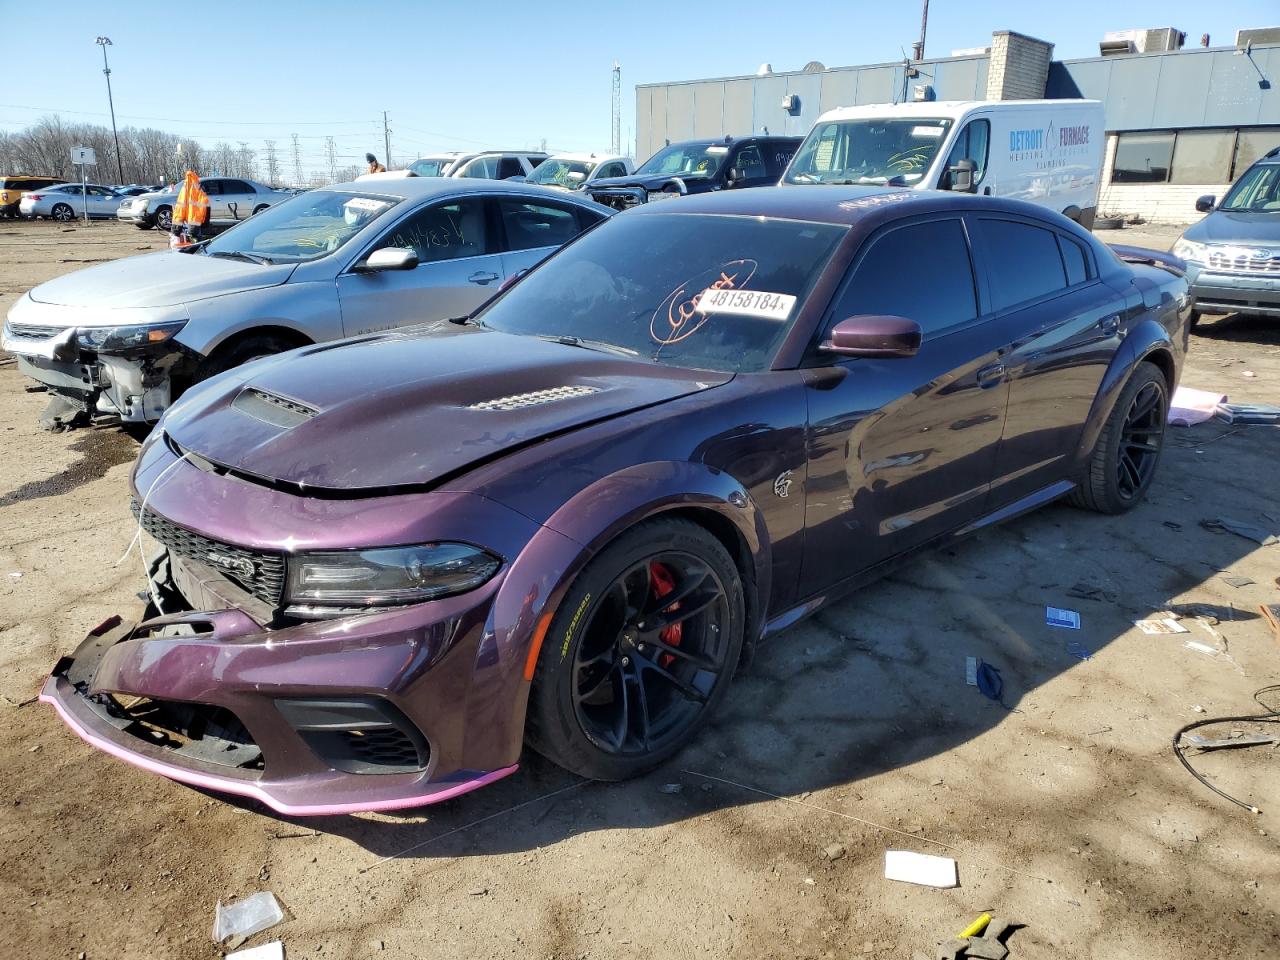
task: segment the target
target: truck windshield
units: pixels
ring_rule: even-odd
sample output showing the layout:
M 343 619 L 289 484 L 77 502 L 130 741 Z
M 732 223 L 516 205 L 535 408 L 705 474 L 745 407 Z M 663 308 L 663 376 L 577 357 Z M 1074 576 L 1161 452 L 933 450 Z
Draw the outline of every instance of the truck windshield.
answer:
M 637 169 L 636 175 L 657 175 L 710 176 L 714 175 L 728 153 L 728 147 L 723 144 L 676 144 L 667 147 L 657 153 Z
M 400 201 L 390 198 L 366 196 L 343 192 L 316 190 L 301 194 L 253 216 L 206 243 L 201 250 L 205 255 L 270 263 L 296 263 L 319 258 L 339 249 L 366 226 Z
M 454 158 L 422 158 L 411 164 L 409 170 L 415 175 L 421 177 L 442 177 L 453 162 Z
M 1262 164 L 1254 167 L 1246 172 L 1229 191 L 1220 208 L 1223 210 L 1280 213 L 1280 164 Z
M 932 164 L 951 124 L 948 118 L 894 118 L 832 121 L 820 124 L 808 135 L 786 172 L 784 182 L 791 184 L 887 184 L 909 186 L 919 183 Z

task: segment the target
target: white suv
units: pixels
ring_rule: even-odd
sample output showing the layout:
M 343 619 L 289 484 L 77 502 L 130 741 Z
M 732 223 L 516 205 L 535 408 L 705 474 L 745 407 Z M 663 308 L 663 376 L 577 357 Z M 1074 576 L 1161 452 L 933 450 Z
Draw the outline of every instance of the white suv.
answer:
M 474 152 L 453 152 L 427 155 L 413 162 L 408 169 L 414 176 L 427 177 L 475 178 L 502 180 L 519 176 L 528 176 L 549 155 L 538 151 L 478 151 Z

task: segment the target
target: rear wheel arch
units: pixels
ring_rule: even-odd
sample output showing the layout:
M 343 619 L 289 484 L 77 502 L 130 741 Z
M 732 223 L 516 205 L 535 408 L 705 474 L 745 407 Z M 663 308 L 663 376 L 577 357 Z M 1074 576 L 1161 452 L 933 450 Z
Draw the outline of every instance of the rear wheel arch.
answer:
M 195 379 L 199 380 L 263 356 L 314 344 L 313 340 L 295 329 L 279 325 L 265 324 L 239 330 L 216 343 L 200 363 Z

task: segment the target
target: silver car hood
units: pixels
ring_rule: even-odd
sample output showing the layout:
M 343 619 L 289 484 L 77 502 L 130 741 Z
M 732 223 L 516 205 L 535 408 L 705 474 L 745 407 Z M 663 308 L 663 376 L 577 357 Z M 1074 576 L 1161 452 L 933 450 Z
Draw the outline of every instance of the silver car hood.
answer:
M 295 264 L 259 264 L 174 251 L 159 251 L 89 267 L 39 285 L 30 292 L 31 300 L 42 303 L 75 307 L 120 308 L 144 308 L 176 305 L 285 283 L 295 268 Z

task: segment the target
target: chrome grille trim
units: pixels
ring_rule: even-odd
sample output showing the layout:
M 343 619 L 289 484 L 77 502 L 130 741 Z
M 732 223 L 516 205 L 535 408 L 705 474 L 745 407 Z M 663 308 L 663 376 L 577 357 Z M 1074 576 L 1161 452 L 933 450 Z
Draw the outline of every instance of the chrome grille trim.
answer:
M 212 539 L 184 528 L 149 510 L 141 518 L 141 525 L 144 531 L 176 555 L 205 565 L 260 600 L 274 607 L 282 602 L 285 577 L 285 560 L 283 555 L 253 550 Z M 136 500 L 130 503 L 135 517 L 140 513 Z
M 534 406 L 590 395 L 600 392 L 600 388 L 582 385 L 566 385 L 478 402 L 470 405 L 467 409 L 482 411 L 512 411 Z
M 1271 251 L 1266 255 L 1259 256 L 1235 246 L 1228 248 L 1216 248 L 1211 246 L 1208 250 L 1206 266 L 1209 270 L 1232 273 L 1265 274 L 1280 275 L 1280 251 Z M 1260 248 L 1258 253 L 1267 253 Z
M 46 340 L 64 333 L 68 327 L 38 325 L 21 323 L 7 323 L 6 328 L 10 336 L 20 339 L 41 340 Z

